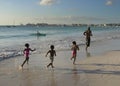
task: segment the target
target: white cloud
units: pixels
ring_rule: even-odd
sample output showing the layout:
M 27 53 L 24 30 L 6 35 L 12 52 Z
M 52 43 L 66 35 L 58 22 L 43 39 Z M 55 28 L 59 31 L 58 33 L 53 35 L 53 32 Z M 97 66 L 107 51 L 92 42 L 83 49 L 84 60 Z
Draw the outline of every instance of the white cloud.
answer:
M 55 1 L 57 0 L 41 0 L 40 3 L 40 5 L 51 5 L 57 2 Z
M 107 0 L 106 5 L 110 6 L 111 5 L 113 4 L 113 1 L 111 0 Z

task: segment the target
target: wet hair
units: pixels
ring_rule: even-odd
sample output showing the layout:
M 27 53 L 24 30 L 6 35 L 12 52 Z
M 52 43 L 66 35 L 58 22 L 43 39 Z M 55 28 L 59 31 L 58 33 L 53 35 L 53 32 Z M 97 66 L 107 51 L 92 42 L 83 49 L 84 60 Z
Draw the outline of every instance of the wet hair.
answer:
M 25 47 L 29 47 L 29 44 L 27 43 L 26 42 Z
M 53 49 L 54 49 L 54 45 L 51 45 L 50 48 Z
M 74 44 L 76 44 L 76 41 L 71 42 Z

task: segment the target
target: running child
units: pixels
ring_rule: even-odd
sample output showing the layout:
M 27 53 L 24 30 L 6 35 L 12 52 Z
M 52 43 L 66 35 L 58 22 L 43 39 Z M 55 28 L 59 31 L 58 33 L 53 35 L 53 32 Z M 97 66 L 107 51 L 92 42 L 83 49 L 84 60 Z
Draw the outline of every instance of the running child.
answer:
M 29 44 L 27 43 L 26 42 L 25 47 L 26 47 L 23 52 L 25 56 L 25 59 L 22 65 L 21 66 L 22 68 L 27 61 L 27 65 L 29 62 L 29 57 L 30 51 L 35 51 L 37 49 L 31 50 L 33 49 L 29 48 Z
M 73 62 L 74 65 L 75 63 L 77 54 L 77 50 L 79 50 L 79 48 L 77 44 L 76 45 L 76 41 L 71 42 L 73 43 L 71 50 L 72 50 L 72 55 L 71 60 L 74 59 Z
M 54 49 L 54 45 L 51 45 L 50 48 L 51 50 L 48 51 L 46 55 L 46 58 L 49 53 L 50 55 L 49 57 L 51 61 L 47 66 L 47 69 L 50 65 L 53 69 L 54 68 L 53 64 L 54 58 L 55 55 L 56 57 L 56 51 Z

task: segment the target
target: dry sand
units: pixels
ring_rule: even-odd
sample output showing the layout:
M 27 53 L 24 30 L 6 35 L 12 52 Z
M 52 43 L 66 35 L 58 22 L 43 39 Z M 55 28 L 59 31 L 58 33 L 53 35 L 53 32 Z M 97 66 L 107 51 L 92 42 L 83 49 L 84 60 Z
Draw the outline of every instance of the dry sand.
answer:
M 46 68 L 46 66 L 49 62 L 49 58 L 47 58 L 46 59 L 45 54 L 33 54 L 30 56 L 30 60 L 29 65 L 26 65 L 25 63 L 23 70 L 19 69 L 19 65 L 21 65 L 24 59 L 24 57 L 22 56 L 15 58 L 13 58 L 6 60 L 0 62 L 0 86 L 120 86 L 120 51 L 113 51 L 101 56 L 90 57 L 83 60 L 81 60 L 77 59 L 76 65 L 73 65 L 71 60 L 70 59 L 70 51 L 62 51 L 58 52 L 54 63 L 55 67 L 54 69 L 50 68 Z M 79 53 L 77 58 L 79 58 L 80 54 Z

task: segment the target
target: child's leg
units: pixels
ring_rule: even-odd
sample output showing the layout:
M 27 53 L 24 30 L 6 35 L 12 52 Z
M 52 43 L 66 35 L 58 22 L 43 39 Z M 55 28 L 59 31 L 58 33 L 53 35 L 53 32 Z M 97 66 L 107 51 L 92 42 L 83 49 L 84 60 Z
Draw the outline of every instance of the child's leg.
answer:
M 29 64 L 29 57 L 27 57 L 27 64 Z
M 53 68 L 54 68 L 53 63 L 52 61 L 51 66 Z
M 25 64 L 27 60 L 26 58 L 21 66 L 23 67 L 24 63 Z
M 71 60 L 76 56 L 76 53 L 73 51 L 72 55 Z
M 47 66 L 47 69 L 51 64 L 50 62 Z M 50 59 L 51 61 L 51 58 Z
M 51 67 L 54 68 L 53 64 L 54 58 L 52 58 L 51 61 Z
M 54 58 L 50 58 L 51 62 L 51 63 L 48 64 L 47 67 L 52 66 L 50 67 L 54 68 L 53 63 Z
M 73 65 L 74 63 L 75 65 L 76 57 L 75 55 L 73 62 Z
M 73 55 L 71 58 L 72 61 L 73 57 Z
M 26 57 L 26 58 L 22 65 L 20 66 L 24 67 L 22 66 L 27 62 L 28 65 L 29 57 Z
M 48 67 L 53 64 L 51 63 L 50 63 L 46 66 Z

